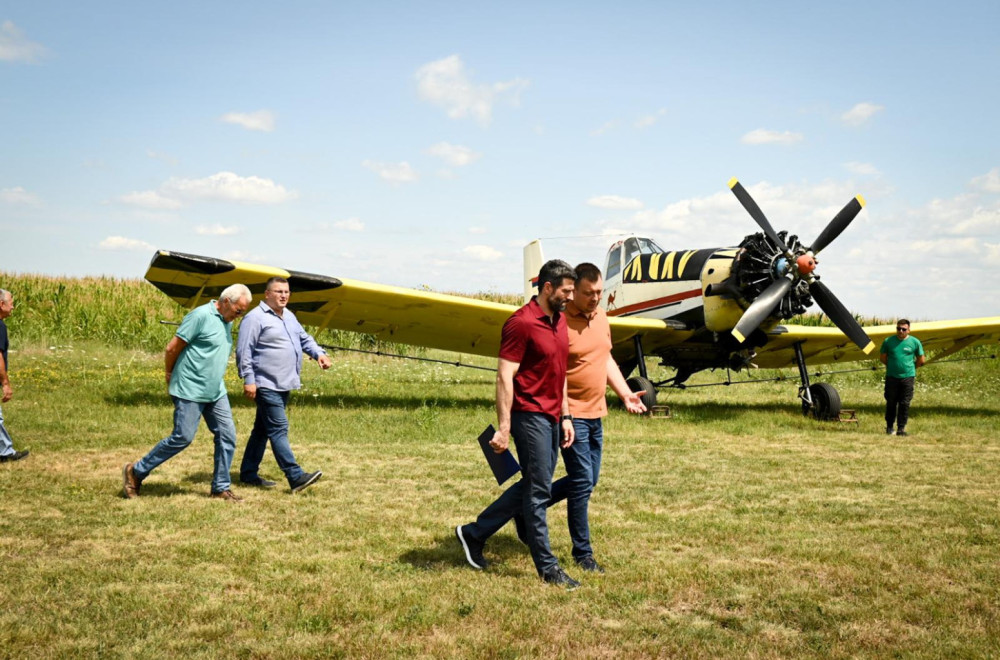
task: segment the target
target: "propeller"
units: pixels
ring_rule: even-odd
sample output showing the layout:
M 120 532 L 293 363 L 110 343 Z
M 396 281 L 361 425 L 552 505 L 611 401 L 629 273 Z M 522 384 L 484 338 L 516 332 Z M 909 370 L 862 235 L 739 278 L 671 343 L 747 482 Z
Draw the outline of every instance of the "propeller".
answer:
M 747 335 L 754 331 L 771 313 L 792 286 L 793 281 L 791 277 L 781 277 L 770 285 L 759 295 L 747 309 L 731 332 L 736 339 L 742 344 L 745 340 Z
M 784 242 L 770 224 L 759 207 L 749 194 L 739 182 L 737 178 L 733 177 L 729 182 L 729 186 L 737 198 L 769 239 L 771 240 L 774 245 L 780 247 L 787 254 L 791 253 Z
M 822 309 L 841 331 L 865 353 L 870 353 L 874 348 L 874 344 L 854 317 L 823 283 L 814 279 L 809 285 L 810 293 Z
M 817 254 L 840 235 L 861 211 L 865 204 L 865 200 L 861 195 L 857 195 L 832 219 L 815 240 L 809 249 L 814 255 Z
M 756 297 L 745 311 L 731 332 L 734 337 L 741 343 L 769 317 L 774 313 L 797 280 L 805 280 L 808 284 L 809 293 L 838 328 L 866 354 L 873 350 L 874 344 L 857 321 L 829 289 L 813 273 L 817 263 L 814 255 L 826 247 L 846 229 L 865 205 L 865 199 L 859 195 L 852 199 L 827 225 L 809 248 L 803 248 L 793 236 L 792 241 L 796 248 L 796 254 L 791 250 L 772 227 L 757 204 L 737 179 L 733 178 L 729 182 L 730 188 L 773 245 L 784 252 L 785 258 L 775 259 L 771 267 L 774 281 Z

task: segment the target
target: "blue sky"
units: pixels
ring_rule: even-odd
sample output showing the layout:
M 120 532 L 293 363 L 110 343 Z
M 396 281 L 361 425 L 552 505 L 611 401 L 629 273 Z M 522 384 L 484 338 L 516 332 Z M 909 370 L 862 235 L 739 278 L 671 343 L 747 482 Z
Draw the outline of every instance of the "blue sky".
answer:
M 609 243 L 624 232 L 649 235 L 668 250 L 734 245 L 757 228 L 726 186 L 738 176 L 773 223 L 809 241 L 858 192 L 869 204 L 845 233 L 821 255 L 818 272 L 850 310 L 867 315 L 937 319 L 1000 314 L 996 281 L 1000 268 L 1000 133 L 997 128 L 1000 4 L 993 2 L 918 3 L 554 2 L 455 3 L 321 2 L 17 2 L 0 6 L 0 271 L 141 277 L 155 249 L 167 249 L 391 284 L 463 292 L 520 290 L 521 248 L 541 236 L 548 256 L 602 264 Z

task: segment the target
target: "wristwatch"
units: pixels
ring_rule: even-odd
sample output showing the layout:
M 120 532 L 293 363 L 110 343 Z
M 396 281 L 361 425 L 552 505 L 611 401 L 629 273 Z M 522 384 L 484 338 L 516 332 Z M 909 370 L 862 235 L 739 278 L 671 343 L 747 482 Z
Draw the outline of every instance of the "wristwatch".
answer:
M 568 415 L 562 415 L 560 419 L 561 422 L 567 421 L 571 421 L 572 422 L 574 418 L 571 414 L 566 414 Z

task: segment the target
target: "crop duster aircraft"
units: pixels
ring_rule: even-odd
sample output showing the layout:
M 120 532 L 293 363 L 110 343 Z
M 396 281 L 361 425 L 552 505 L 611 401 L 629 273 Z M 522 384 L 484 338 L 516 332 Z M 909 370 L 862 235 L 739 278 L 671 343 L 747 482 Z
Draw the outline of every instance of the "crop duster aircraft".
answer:
M 786 231 L 776 232 L 747 191 L 735 178 L 728 186 L 762 231 L 748 235 L 735 247 L 672 251 L 661 249 L 652 239 L 633 236 L 615 243 L 608 252 L 604 271 L 605 287 L 603 303 L 611 325 L 614 358 L 626 376 L 638 371 L 628 382 L 634 391 L 644 390 L 647 408 L 655 404 L 656 386 L 682 386 L 691 375 L 705 369 L 783 368 L 797 365 L 801 382 L 799 393 L 803 412 L 822 419 L 837 417 L 841 406 L 839 394 L 829 383 L 810 384 L 806 364 L 849 363 L 873 358 L 876 343 L 895 333 L 895 325 L 862 327 L 818 276 L 816 256 L 845 230 L 865 205 L 861 195 L 852 199 L 808 246 Z M 502 325 L 517 307 L 481 300 L 175 252 L 157 251 L 144 277 L 171 298 L 189 309 L 218 296 L 228 284 L 245 283 L 259 302 L 269 276 L 286 277 L 294 294 L 289 306 L 305 325 L 368 334 L 385 341 L 491 357 L 498 355 Z M 974 319 L 913 323 L 910 328 L 936 360 L 968 347 L 1000 342 L 1000 316 Z M 543 257 L 539 240 L 524 247 L 525 298 L 532 296 Z M 781 322 L 803 313 L 814 301 L 837 327 L 785 325 Z M 652 356 L 676 372 L 672 378 L 654 384 L 647 378 L 646 358 Z

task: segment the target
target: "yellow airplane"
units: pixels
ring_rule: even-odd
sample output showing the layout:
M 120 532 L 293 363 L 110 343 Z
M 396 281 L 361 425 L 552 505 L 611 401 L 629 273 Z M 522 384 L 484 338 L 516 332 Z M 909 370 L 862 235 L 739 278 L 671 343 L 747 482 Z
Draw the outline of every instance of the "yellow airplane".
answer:
M 839 364 L 872 359 L 875 345 L 896 332 L 894 324 L 862 327 L 816 275 L 816 255 L 845 230 L 864 205 L 863 197 L 853 198 L 808 247 L 786 232 L 776 232 L 742 185 L 734 178 L 728 185 L 762 230 L 745 238 L 737 247 L 666 252 L 649 238 L 631 236 L 612 245 L 606 258 L 604 305 L 610 319 L 615 358 L 626 376 L 638 370 L 628 381 L 634 392 L 644 390 L 647 408 L 655 403 L 657 386 L 681 386 L 692 374 L 705 369 L 781 368 L 798 366 L 801 383 L 798 391 L 804 412 L 821 419 L 835 418 L 842 408 L 838 391 L 828 383 L 810 384 L 806 364 Z M 294 297 L 289 306 L 305 325 L 374 335 L 379 340 L 491 357 L 498 355 L 501 328 L 516 306 L 456 296 L 174 252 L 157 251 L 144 277 L 179 304 L 191 308 L 218 296 L 225 287 L 236 282 L 248 285 L 258 301 L 262 298 L 265 282 L 271 275 L 287 278 Z M 1000 317 L 912 323 L 911 329 L 935 361 L 968 347 L 1000 343 Z M 539 240 L 524 248 L 525 298 L 532 296 L 543 257 Z M 815 301 L 838 328 L 780 324 L 804 312 Z M 649 381 L 645 359 L 651 355 L 676 371 L 674 377 L 656 384 Z

